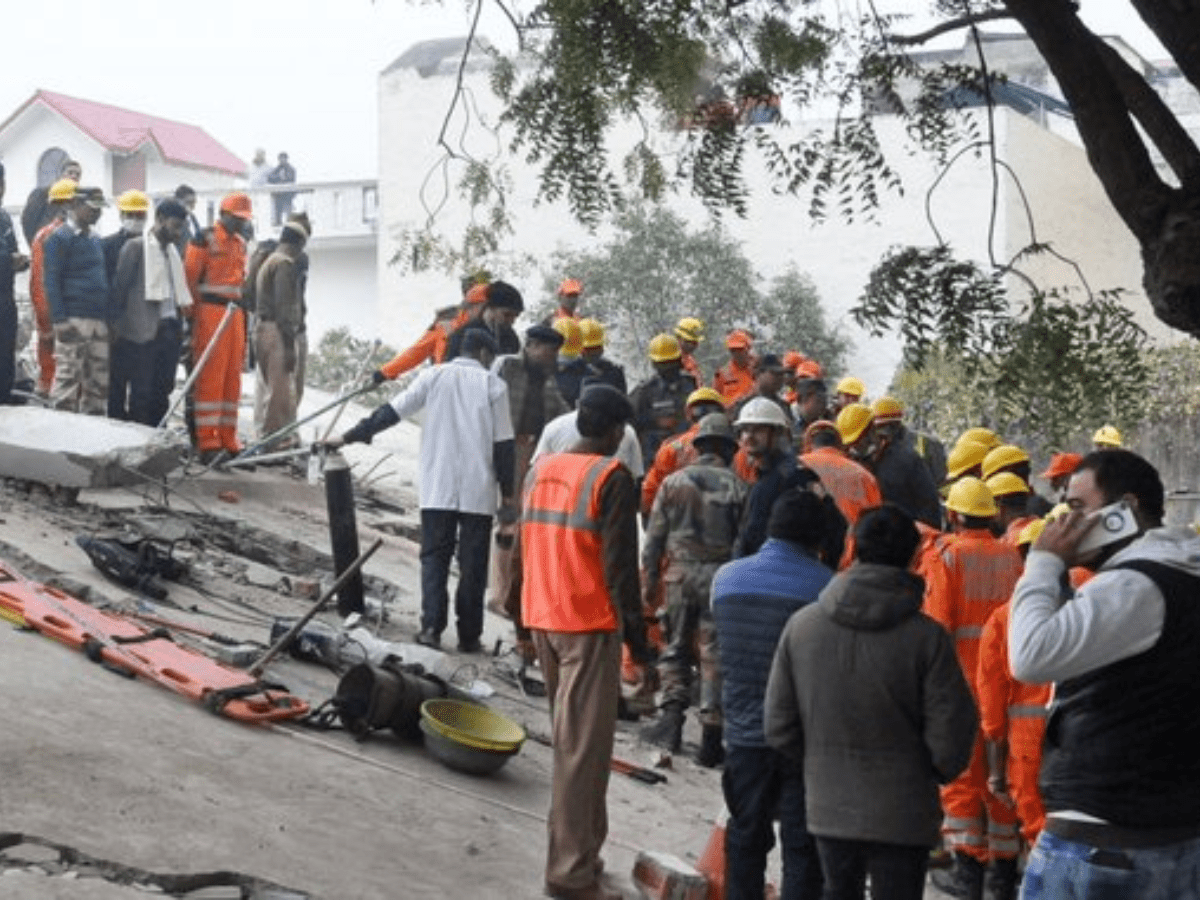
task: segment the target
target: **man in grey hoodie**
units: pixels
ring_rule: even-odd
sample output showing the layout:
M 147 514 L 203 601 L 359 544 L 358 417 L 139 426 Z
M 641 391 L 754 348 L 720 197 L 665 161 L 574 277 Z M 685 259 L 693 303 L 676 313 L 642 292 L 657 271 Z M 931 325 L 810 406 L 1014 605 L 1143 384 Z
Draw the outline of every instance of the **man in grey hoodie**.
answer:
M 861 900 L 869 873 L 873 900 L 921 900 L 930 848 L 937 843 L 942 818 L 937 787 L 954 779 L 968 764 L 979 719 L 950 637 L 940 625 L 922 613 L 923 581 L 907 570 L 920 539 L 910 515 L 890 503 L 864 513 L 855 527 L 856 562 L 829 583 L 816 602 L 793 615 L 780 639 L 767 688 L 764 727 L 767 743 L 783 754 L 802 760 L 808 830 L 815 836 L 825 880 L 824 900 Z

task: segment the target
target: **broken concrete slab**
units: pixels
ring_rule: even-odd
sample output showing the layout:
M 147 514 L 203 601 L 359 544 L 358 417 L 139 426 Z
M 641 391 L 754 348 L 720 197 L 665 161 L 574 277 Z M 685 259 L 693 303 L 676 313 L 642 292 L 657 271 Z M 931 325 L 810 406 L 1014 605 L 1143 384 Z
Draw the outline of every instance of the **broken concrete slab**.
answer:
M 0 476 L 20 479 L 63 488 L 100 488 L 143 483 L 146 477 L 159 479 L 178 466 L 187 443 L 183 436 L 133 423 L 29 406 L 0 406 Z

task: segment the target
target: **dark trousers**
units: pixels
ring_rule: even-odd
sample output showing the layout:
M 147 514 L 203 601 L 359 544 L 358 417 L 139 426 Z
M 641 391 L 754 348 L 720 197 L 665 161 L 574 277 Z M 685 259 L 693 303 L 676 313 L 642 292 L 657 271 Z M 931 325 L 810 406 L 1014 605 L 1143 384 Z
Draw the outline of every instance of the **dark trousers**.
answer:
M 866 875 L 870 876 L 872 900 L 922 900 L 930 847 L 817 837 L 816 841 L 825 879 L 825 885 L 822 900 L 861 900 L 865 895 Z
M 806 826 L 805 795 L 801 765 L 768 748 L 728 746 L 726 752 L 722 784 L 725 802 L 730 814 L 726 827 L 726 900 L 760 900 L 764 896 L 766 857 L 775 845 L 773 822 L 779 820 L 783 870 L 782 900 L 818 900 L 821 895 L 822 876 L 815 843 Z
M 111 352 L 108 409 L 109 418 L 133 421 L 153 427 L 158 425 L 168 409 L 170 393 L 174 386 L 182 337 L 182 328 L 178 317 L 160 320 L 155 337 L 148 342 L 138 343 L 122 338 L 115 342 Z
M 14 385 L 16 361 L 15 357 L 18 325 L 18 315 L 14 297 L 10 296 L 0 296 L 0 404 L 6 405 L 14 402 L 11 393 Z
M 420 553 L 422 594 L 422 629 L 440 636 L 447 624 L 449 599 L 447 585 L 451 561 L 455 554 L 456 544 L 460 573 L 455 596 L 456 629 L 459 643 L 480 639 L 483 623 L 484 596 L 487 584 L 492 516 L 437 509 L 421 509 L 422 536 Z

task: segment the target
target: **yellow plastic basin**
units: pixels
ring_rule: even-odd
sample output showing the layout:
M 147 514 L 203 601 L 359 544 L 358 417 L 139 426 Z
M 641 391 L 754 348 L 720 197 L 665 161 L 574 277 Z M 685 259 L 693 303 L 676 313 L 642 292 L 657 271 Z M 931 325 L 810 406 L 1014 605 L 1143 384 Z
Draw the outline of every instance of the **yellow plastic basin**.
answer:
M 521 747 L 526 738 L 526 732 L 521 725 L 485 707 L 459 700 L 445 698 L 426 700 L 421 707 L 421 718 L 433 730 L 447 738 L 470 747 L 501 752 L 514 752 Z

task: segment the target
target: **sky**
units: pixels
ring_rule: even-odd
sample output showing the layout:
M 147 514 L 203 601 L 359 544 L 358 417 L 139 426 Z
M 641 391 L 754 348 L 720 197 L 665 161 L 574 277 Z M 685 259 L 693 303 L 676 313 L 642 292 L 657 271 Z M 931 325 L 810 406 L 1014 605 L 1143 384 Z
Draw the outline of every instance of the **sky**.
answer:
M 199 125 L 246 161 L 261 146 L 272 161 L 278 152 L 287 151 L 301 181 L 372 178 L 377 170 L 376 92 L 378 73 L 418 40 L 466 35 L 469 29 L 470 0 L 253 0 L 182 3 L 159 0 L 38 0 L 21 4 L 20 14 L 7 16 L 0 40 L 6 77 L 0 81 L 0 121 L 41 88 Z M 1154 59 L 1164 54 L 1124 0 L 1082 0 L 1083 18 L 1103 33 L 1121 34 L 1138 50 Z M 512 30 L 492 0 L 486 0 L 479 33 L 503 48 L 513 46 Z M 911 0 L 895 0 L 898 8 L 911 8 Z

